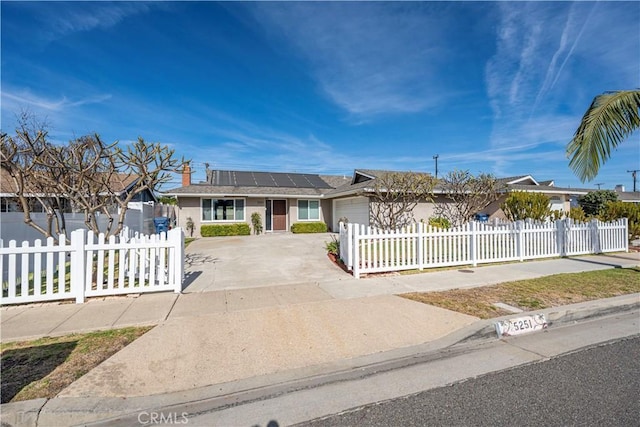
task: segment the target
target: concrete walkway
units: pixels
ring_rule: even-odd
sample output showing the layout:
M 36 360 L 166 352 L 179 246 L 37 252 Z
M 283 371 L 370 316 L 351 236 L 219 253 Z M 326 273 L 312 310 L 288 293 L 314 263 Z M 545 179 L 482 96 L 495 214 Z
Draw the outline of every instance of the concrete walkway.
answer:
M 411 275 L 392 274 L 365 278 L 357 280 L 333 266 L 338 278 L 330 276 L 324 280 L 308 283 L 265 286 L 181 294 L 164 293 L 90 299 L 84 304 L 62 303 L 47 303 L 1 307 L 0 312 L 1 338 L 3 342 L 61 335 L 129 326 L 156 325 L 171 318 L 186 317 L 272 307 L 278 307 L 337 299 L 345 299 L 384 295 L 484 286 L 509 281 L 527 279 L 554 274 L 597 270 L 611 268 L 628 268 L 640 265 L 640 252 L 622 253 L 565 258 L 498 265 L 488 265 L 471 268 L 444 270 Z
M 0 309 L 1 342 L 31 339 L 131 326 L 154 325 L 173 319 L 269 308 L 284 308 L 295 305 L 374 296 L 484 286 L 509 281 L 527 279 L 554 274 L 597 270 L 611 268 L 630 268 L 640 265 L 640 252 L 587 256 L 495 265 L 489 265 L 472 268 L 444 270 L 411 275 L 390 275 L 370 277 L 357 280 L 334 266 L 339 278 L 330 277 L 325 280 L 316 282 L 179 294 L 163 293 L 89 299 L 85 304 L 61 303 L 45 303 L 20 306 L 7 306 Z
M 433 342 L 441 342 L 474 327 L 473 335 L 491 333 L 492 326 L 473 317 L 407 300 L 392 294 L 480 286 L 559 273 L 640 266 L 640 253 L 623 253 L 447 270 L 411 275 L 385 275 L 356 280 L 340 271 L 339 279 L 329 278 L 308 283 L 179 294 L 166 293 L 94 299 L 82 304 L 41 304 L 1 308 L 0 313 L 2 342 L 137 325 L 159 325 L 79 379 L 53 399 L 3 405 L 3 412 L 14 415 L 24 407 L 43 408 L 56 414 L 63 413 L 80 423 L 116 414 L 117 410 L 106 406 L 134 402 L 141 407 L 188 398 L 194 393 L 204 390 L 209 394 L 214 386 L 221 396 L 243 387 L 248 389 L 301 373 L 306 377 L 322 374 L 350 362 L 405 351 Z M 608 302 L 583 303 L 581 310 L 611 310 Z M 638 306 L 638 294 L 620 299 L 612 305 Z M 553 309 L 549 314 L 557 317 L 560 310 Z M 573 321 L 575 314 L 562 315 Z M 83 409 L 73 409 L 73 405 L 81 405 Z

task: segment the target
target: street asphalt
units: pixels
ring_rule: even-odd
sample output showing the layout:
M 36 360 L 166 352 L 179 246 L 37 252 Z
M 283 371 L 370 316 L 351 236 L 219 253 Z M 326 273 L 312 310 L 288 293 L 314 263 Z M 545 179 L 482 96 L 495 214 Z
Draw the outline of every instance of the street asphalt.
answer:
M 495 339 L 492 322 L 410 301 L 393 295 L 401 293 L 480 286 L 559 273 L 633 267 L 640 264 L 639 253 L 622 253 L 557 259 L 449 270 L 413 275 L 384 275 L 355 280 L 323 258 L 315 262 L 326 262 L 324 275 L 317 274 L 309 281 L 296 281 L 289 275 L 282 285 L 257 283 L 266 274 L 250 275 L 244 286 L 237 278 L 226 288 L 220 278 L 229 276 L 237 263 L 229 262 L 223 275 L 221 263 L 212 268 L 208 263 L 221 257 L 205 253 L 197 246 L 191 248 L 192 262 L 187 270 L 190 280 L 183 294 L 162 293 L 90 300 L 84 304 L 63 304 L 53 303 L 1 308 L 0 315 L 3 342 L 138 325 L 159 325 L 75 382 L 55 398 L 13 403 L 2 405 L 2 425 L 34 425 L 37 418 L 41 425 L 73 425 L 110 418 L 143 410 L 215 398 L 229 401 L 250 391 L 327 376 L 334 372 L 357 369 L 369 364 L 409 357 L 419 351 L 447 348 L 459 342 L 477 339 Z M 637 294 L 544 311 L 551 323 L 560 324 L 594 316 L 638 309 L 640 296 Z

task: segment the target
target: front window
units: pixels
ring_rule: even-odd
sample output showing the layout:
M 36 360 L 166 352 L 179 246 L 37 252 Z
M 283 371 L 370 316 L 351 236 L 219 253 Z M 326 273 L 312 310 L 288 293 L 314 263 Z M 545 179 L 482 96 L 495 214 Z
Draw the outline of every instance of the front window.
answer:
M 302 221 L 309 220 L 320 220 L 319 200 L 298 200 L 298 220 Z
M 245 204 L 243 199 L 202 199 L 202 221 L 244 221 L 245 216 L 244 209 Z

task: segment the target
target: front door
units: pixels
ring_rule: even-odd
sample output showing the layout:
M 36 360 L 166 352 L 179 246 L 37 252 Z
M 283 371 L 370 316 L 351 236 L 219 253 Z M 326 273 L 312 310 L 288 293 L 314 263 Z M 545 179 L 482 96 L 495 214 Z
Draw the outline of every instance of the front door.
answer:
M 282 231 L 287 230 L 286 211 L 286 200 L 272 200 L 272 223 L 274 231 Z

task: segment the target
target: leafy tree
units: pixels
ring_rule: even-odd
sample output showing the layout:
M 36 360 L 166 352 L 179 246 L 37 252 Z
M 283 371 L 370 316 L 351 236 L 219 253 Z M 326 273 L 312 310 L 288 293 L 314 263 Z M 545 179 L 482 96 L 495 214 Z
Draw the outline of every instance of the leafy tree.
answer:
M 596 176 L 601 165 L 610 158 L 611 152 L 615 148 L 636 130 L 640 127 L 640 90 L 630 90 L 626 91 L 606 92 L 595 97 L 592 103 L 584 115 L 579 126 L 567 147 L 567 155 L 571 157 L 569 166 L 583 182 L 591 180 Z
M 613 201 L 617 201 L 618 197 L 616 192 L 611 190 L 596 190 L 579 197 L 577 201 L 579 205 L 583 210 L 587 216 L 597 216 L 602 213 L 606 206 L 607 202 Z
M 445 218 L 441 217 L 432 217 L 428 219 L 428 224 L 433 227 L 441 229 L 449 229 L 451 226 L 450 222 Z
M 435 207 L 435 212 L 437 216 L 444 217 L 454 226 L 458 226 L 469 222 L 473 216 L 484 209 L 499 198 L 499 193 L 502 189 L 501 185 L 491 174 L 481 174 L 477 176 L 472 175 L 469 171 L 461 171 L 458 170 L 447 173 L 439 182 L 439 186 L 444 196 L 448 201 L 444 203 L 437 203 Z
M 373 182 L 373 186 L 362 192 L 371 198 L 371 216 L 372 222 L 375 226 L 386 229 L 396 229 L 404 226 L 414 221 L 413 210 L 419 202 L 426 202 L 433 201 L 433 189 L 436 181 L 429 174 L 412 172 L 388 172 L 378 175 Z
M 131 145 L 120 148 L 117 142 L 107 145 L 97 134 L 83 136 L 63 145 L 57 145 L 49 141 L 47 127 L 28 113 L 21 113 L 14 137 L 1 132 L 0 151 L 1 167 L 8 172 L 16 190 L 15 194 L 24 214 L 24 222 L 48 237 L 56 237 L 61 233 L 68 235 L 64 215 L 70 209 L 84 213 L 85 226 L 96 233 L 104 232 L 107 237 L 118 234 L 122 230 L 128 204 L 137 195 L 147 190 L 154 192 L 157 187 L 171 179 L 171 172 L 176 172 L 184 162 L 175 159 L 173 150 L 156 143 L 147 143 L 141 138 Z M 31 215 L 33 209 L 32 199 L 36 199 L 46 212 L 47 224 L 43 227 L 32 220 Z M 106 227 L 100 229 L 98 216 L 107 217 Z M 121 192 L 125 184 L 131 183 L 127 193 Z
M 177 200 L 175 196 L 162 196 L 158 197 L 158 202 L 165 205 L 176 206 L 177 204 Z
M 631 203 L 627 203 L 620 201 L 608 201 L 606 204 L 600 215 L 600 219 L 603 221 L 609 221 L 624 218 L 628 218 L 629 241 L 640 237 L 640 204 Z
M 501 207 L 507 219 L 511 221 L 523 220 L 528 218 L 539 221 L 543 221 L 551 216 L 550 201 L 549 197 L 541 193 L 535 193 L 520 191 L 516 191 L 510 193 L 502 204 Z

